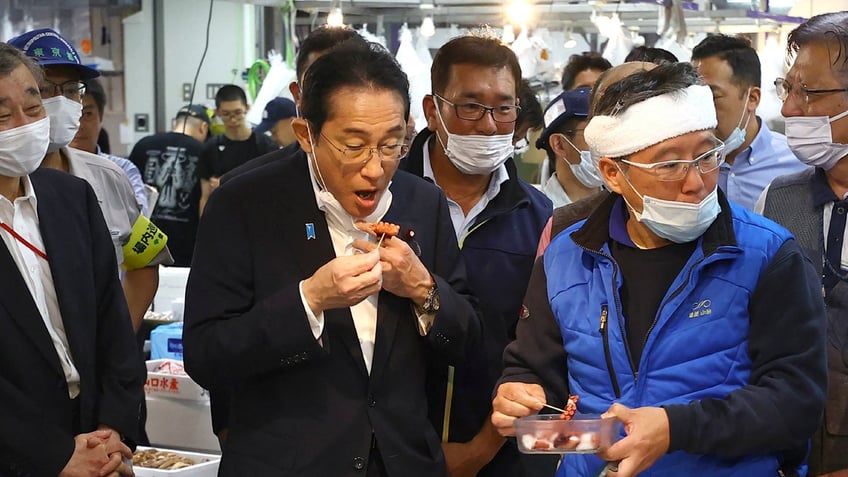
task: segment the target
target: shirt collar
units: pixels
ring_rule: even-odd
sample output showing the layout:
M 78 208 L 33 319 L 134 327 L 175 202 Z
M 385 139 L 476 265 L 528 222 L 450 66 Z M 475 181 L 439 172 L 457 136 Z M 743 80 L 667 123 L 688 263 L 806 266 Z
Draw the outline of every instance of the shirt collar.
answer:
M 747 161 L 748 164 L 753 164 L 761 158 L 767 158 L 772 157 L 769 150 L 771 147 L 771 133 L 760 117 L 754 116 L 760 128 L 749 146 L 737 154 L 734 161 Z
M 567 194 L 562 185 L 558 180 L 555 171 L 545 183 L 542 190 L 549 199 L 551 199 L 554 208 L 569 204 L 573 202 Z
M 837 197 L 828 183 L 825 172 L 821 167 L 816 167 L 812 182 L 812 189 L 814 206 L 819 207 L 829 203 L 844 200 L 841 198 Z
M 30 202 L 34 210 L 37 210 L 37 198 L 29 176 L 21 176 L 21 178 L 23 189 L 23 194 L 15 199 L 14 203 L 23 202 Z M 4 196 L 0 194 L 0 200 L 11 206 L 15 206 Z
M 630 237 L 626 227 L 627 220 L 629 219 L 629 213 L 625 204 L 623 197 L 619 196 L 613 205 L 609 222 L 609 234 L 610 238 L 626 246 L 633 248 L 638 248 Z

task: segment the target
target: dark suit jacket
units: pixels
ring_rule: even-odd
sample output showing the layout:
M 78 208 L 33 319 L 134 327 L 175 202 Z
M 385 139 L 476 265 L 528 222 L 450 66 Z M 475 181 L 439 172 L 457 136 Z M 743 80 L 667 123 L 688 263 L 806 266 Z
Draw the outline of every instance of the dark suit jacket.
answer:
M 362 475 L 374 435 L 390 476 L 438 476 L 446 474 L 439 440 L 428 420 L 425 387 L 426 353 L 428 349 L 454 363 L 462 359 L 468 348 L 477 345 L 481 323 L 465 293 L 464 272 L 444 195 L 433 185 L 399 170 L 392 181 L 393 202 L 384 220 L 402 225 L 401 238 L 410 228 L 415 230 L 413 248 L 437 280 L 442 306 L 427 337 L 420 336 L 410 301 L 383 291 L 380 295 L 372 373 L 368 376 L 349 308 L 327 310 L 321 346 L 314 338 L 299 294 L 299 283 L 335 257 L 324 214 L 317 207 L 303 152 L 237 177 L 220 187 L 212 196 L 202 218 L 187 289 L 184 352 L 187 371 L 200 384 L 209 388 L 235 387 L 229 433 L 221 466 L 221 475 L 330 476 Z M 315 227 L 314 240 L 306 231 L 310 223 Z
M 136 440 L 145 373 L 135 341 L 123 292 L 119 281 L 113 246 L 96 197 L 87 182 L 62 172 L 39 170 L 30 175 L 37 199 L 39 223 L 73 360 L 80 374 L 79 421 L 73 422 L 74 411 L 59 359 L 37 308 L 24 280 L 4 243 L 0 240 L 0 268 L 3 277 L 0 289 L 0 447 L 0 475 L 56 476 L 68 461 L 74 449 L 73 433 L 94 431 L 99 424 L 110 425 L 131 441 Z

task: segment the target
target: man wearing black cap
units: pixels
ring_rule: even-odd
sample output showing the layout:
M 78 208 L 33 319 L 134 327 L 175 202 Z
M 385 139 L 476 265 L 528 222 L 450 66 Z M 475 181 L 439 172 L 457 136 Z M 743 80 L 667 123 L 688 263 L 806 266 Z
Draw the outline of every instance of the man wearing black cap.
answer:
M 128 178 L 122 169 L 107 159 L 69 146 L 79 128 L 85 87 L 81 81 L 99 76 L 97 71 L 81 64 L 78 54 L 68 41 L 52 29 L 46 28 L 31 31 L 9 40 L 9 44 L 18 48 L 44 68 L 44 75 L 39 85 L 41 96 L 50 121 L 50 142 L 41 166 L 64 171 L 86 180 L 94 189 L 111 234 L 117 260 L 126 272 L 123 281 L 123 287 L 135 329 L 139 329 L 144 314 L 152 302 L 158 286 L 158 265 L 172 263 L 166 244 L 167 238 L 143 215 Z
M 293 143 L 296 139 L 293 131 L 291 127 L 291 120 L 297 116 L 296 107 L 294 102 L 287 98 L 278 97 L 268 102 L 264 109 L 262 122 L 254 128 L 254 133 L 261 134 L 270 131 L 270 136 L 281 148 Z
M 198 163 L 209 128 L 209 117 L 204 107 L 199 105 L 186 105 L 177 112 L 170 132 L 151 135 L 140 140 L 133 148 L 129 158 L 140 170 L 145 183 L 156 188 L 160 194 L 150 216 L 169 237 L 168 245 L 174 259 L 174 266 L 190 267 L 199 215 L 200 183 L 198 171 Z
M 593 162 L 583 135 L 583 130 L 588 122 L 589 96 L 589 87 L 565 91 L 555 98 L 547 107 L 544 114 L 545 128 L 536 143 L 538 148 L 546 150 L 551 171 L 550 175 L 546 180 L 543 176 L 543 191 L 552 201 L 555 208 L 568 204 L 598 192 L 603 181 L 594 162 Z

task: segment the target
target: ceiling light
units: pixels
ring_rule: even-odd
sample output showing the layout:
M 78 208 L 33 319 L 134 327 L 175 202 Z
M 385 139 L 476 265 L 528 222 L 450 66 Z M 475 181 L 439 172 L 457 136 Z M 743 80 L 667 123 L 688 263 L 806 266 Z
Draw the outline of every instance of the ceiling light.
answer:
M 344 26 L 344 20 L 341 8 L 335 8 L 327 15 L 327 25 L 331 27 L 339 27 Z
M 525 0 L 514 0 L 507 6 L 507 17 L 510 23 L 526 28 L 527 23 L 532 13 L 532 5 L 528 4 Z
M 420 34 L 425 37 L 431 37 L 435 35 L 435 28 L 432 16 L 426 16 L 423 20 L 420 29 Z
M 566 40 L 564 44 L 564 47 L 568 49 L 575 48 L 577 45 L 577 41 L 575 37 L 574 38 L 573 29 L 569 28 L 566 33 Z

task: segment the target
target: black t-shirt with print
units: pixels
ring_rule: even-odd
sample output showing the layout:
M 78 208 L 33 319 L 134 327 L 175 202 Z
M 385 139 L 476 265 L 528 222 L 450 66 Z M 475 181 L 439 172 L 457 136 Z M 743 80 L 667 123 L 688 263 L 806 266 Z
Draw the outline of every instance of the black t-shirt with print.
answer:
M 175 261 L 174 266 L 190 266 L 199 217 L 200 179 L 198 172 L 200 158 L 204 145 L 192 137 L 181 133 L 171 132 L 145 137 L 136 144 L 128 158 L 140 169 L 145 184 L 153 185 L 160 193 L 155 205 L 151 204 L 153 211 L 150 218 L 156 225 L 168 235 L 168 246 Z
M 236 167 L 254 158 L 278 149 L 278 145 L 267 135 L 252 132 L 249 138 L 243 141 L 232 140 L 223 135 L 211 137 L 205 144 L 200 164 L 200 177 L 207 180 L 212 177 L 220 177 Z

